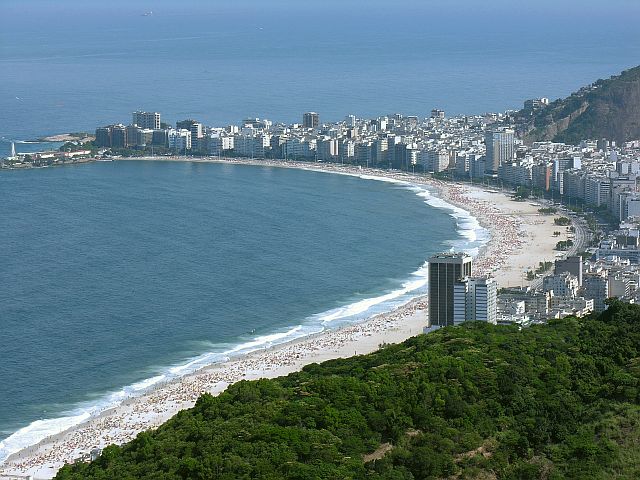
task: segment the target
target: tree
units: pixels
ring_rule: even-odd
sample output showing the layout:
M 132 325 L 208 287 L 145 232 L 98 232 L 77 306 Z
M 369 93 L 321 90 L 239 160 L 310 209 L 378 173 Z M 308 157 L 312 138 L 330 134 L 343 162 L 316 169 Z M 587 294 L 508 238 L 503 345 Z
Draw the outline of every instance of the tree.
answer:
M 571 220 L 567 217 L 562 216 L 554 219 L 554 224 L 560 226 L 566 226 L 571 225 Z
M 158 478 L 370 479 L 463 478 L 638 478 L 640 451 L 640 306 L 611 299 L 602 315 L 578 319 L 569 317 L 519 330 L 516 326 L 495 326 L 482 322 L 470 322 L 412 338 L 400 344 L 387 346 L 372 354 L 308 365 L 300 371 L 278 379 L 237 382 L 219 396 L 203 395 L 192 409 L 182 411 L 156 430 L 144 433 L 128 444 L 108 447 L 95 462 L 66 465 L 58 474 L 57 479 Z M 373 460 L 365 462 L 365 454 L 375 453 Z
M 527 188 L 523 186 L 518 186 L 515 193 L 515 197 L 521 199 L 526 199 L 530 197 L 530 190 Z

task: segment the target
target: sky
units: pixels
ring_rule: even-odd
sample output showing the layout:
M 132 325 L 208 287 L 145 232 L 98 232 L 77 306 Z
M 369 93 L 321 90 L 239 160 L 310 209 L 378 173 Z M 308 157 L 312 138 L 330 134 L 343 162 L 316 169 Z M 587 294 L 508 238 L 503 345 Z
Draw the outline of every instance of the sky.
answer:
M 92 0 L 2 0 L 3 13 L 22 12 L 30 12 L 40 9 L 59 12 L 115 10 L 130 11 L 147 11 L 155 9 L 170 10 L 175 12 L 199 10 L 206 11 L 224 11 L 228 9 L 246 9 L 255 11 L 279 9 L 291 11 L 310 11 L 324 9 L 335 9 L 337 13 L 349 10 L 355 11 L 377 9 L 402 16 L 407 10 L 443 8 L 461 13 L 471 13 L 477 11 L 493 11 L 507 15 L 551 14 L 596 15 L 606 18 L 640 12 L 640 3 L 636 0 L 448 0 L 326 0 L 319 1 L 299 0 L 138 0 L 111 0 L 107 2 Z

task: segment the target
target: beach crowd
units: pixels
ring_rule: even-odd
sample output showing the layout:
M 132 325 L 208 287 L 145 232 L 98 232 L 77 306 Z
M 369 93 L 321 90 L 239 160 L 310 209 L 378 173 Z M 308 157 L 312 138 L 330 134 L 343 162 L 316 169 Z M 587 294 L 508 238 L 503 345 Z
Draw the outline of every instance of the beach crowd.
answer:
M 358 354 L 358 348 L 367 336 L 384 340 L 384 333 L 399 329 L 400 324 L 409 317 L 421 313 L 426 327 L 426 300 L 420 297 L 395 310 L 375 316 L 363 322 L 334 330 L 328 329 L 323 332 L 284 344 L 274 346 L 209 366 L 188 375 L 157 384 L 141 394 L 125 398 L 121 404 L 95 414 L 86 421 L 12 455 L 0 468 L 0 479 L 5 475 L 32 475 L 36 478 L 50 478 L 65 463 L 71 463 L 87 456 L 91 450 L 130 441 L 140 432 L 157 427 L 180 410 L 193 406 L 198 397 L 205 392 L 217 394 L 239 380 L 279 376 L 295 371 L 312 362 Z M 499 208 L 486 201 L 469 197 L 469 187 L 405 173 L 371 170 L 337 165 L 315 164 L 275 161 L 261 161 L 259 165 L 286 166 L 353 175 L 375 175 L 411 183 L 419 183 L 437 190 L 440 198 L 469 212 L 491 233 L 490 241 L 482 248 L 474 260 L 474 275 L 490 275 L 506 262 L 512 253 L 522 248 L 524 233 L 520 226 L 521 218 L 503 213 Z M 239 159 L 230 159 L 229 163 L 250 163 Z M 422 333 L 416 329 L 410 335 Z

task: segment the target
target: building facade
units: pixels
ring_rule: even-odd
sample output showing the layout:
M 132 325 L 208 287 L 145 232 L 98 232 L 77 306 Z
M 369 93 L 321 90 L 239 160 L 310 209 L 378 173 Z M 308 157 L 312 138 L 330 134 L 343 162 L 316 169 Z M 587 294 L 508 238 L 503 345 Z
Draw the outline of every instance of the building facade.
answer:
M 142 128 L 147 129 L 157 130 L 161 128 L 161 117 L 160 113 L 156 112 L 149 112 L 137 111 L 132 113 L 132 124 Z
M 169 149 L 173 150 L 178 153 L 186 153 L 186 150 L 191 150 L 191 131 L 184 129 L 177 130 L 172 128 L 168 133 L 168 145 Z
M 468 321 L 483 321 L 493 324 L 497 324 L 497 284 L 494 279 L 487 277 L 467 277 L 457 282 L 454 286 L 454 324 L 456 325 Z
M 606 307 L 604 302 L 608 297 L 608 278 L 602 274 L 596 273 L 594 274 L 589 274 L 585 275 L 583 280 L 584 288 L 584 296 L 588 299 L 593 299 L 594 303 L 593 308 L 596 313 L 604 311 Z
M 315 112 L 307 112 L 303 114 L 303 127 L 306 128 L 317 128 L 319 125 L 319 114 Z
M 554 272 L 555 276 L 566 272 L 576 277 L 578 281 L 579 286 L 582 286 L 583 280 L 583 265 L 581 256 L 569 256 L 565 259 L 561 259 L 555 260 Z
M 515 135 L 513 129 L 505 129 L 497 131 L 488 131 L 485 136 L 486 158 L 485 168 L 487 173 L 497 173 L 501 164 L 512 160 L 514 156 L 515 146 Z
M 454 325 L 454 294 L 455 284 L 465 277 L 470 277 L 472 270 L 472 259 L 469 255 L 462 253 L 445 253 L 432 256 L 429 260 L 429 326 L 434 327 L 440 327 Z

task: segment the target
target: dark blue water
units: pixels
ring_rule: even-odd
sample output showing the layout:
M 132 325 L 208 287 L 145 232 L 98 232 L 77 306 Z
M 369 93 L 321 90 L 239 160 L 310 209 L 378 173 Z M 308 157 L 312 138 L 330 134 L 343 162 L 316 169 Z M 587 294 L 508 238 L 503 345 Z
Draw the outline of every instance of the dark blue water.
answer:
M 130 113 L 135 109 L 158 110 L 169 123 L 191 117 L 220 127 L 250 116 L 266 117 L 276 121 L 299 122 L 303 111 L 319 111 L 322 120 L 337 121 L 350 113 L 365 117 L 397 112 L 426 116 L 434 106 L 453 114 L 473 114 L 521 107 L 524 99 L 539 96 L 555 98 L 566 95 L 583 85 L 636 65 L 640 56 L 640 35 L 636 25 L 640 14 L 638 2 L 619 0 L 604 2 L 580 0 L 530 2 L 458 0 L 448 2 L 427 0 L 314 2 L 286 1 L 172 1 L 108 2 L 3 0 L 0 10 L 3 20 L 0 32 L 0 138 L 24 140 L 46 134 L 87 130 L 112 122 L 130 122 Z M 0 155 L 7 154 L 7 142 L 0 142 Z M 151 17 L 141 14 L 152 9 Z
M 58 418 L 64 412 L 115 400 L 137 382 L 160 375 L 185 372 L 168 369 L 206 353 L 200 364 L 216 359 L 238 346 L 264 345 L 338 325 L 390 307 L 424 290 L 425 276 L 410 274 L 419 270 L 430 253 L 450 248 L 451 240 L 460 239 L 449 212 L 426 205 L 422 197 L 402 186 L 345 176 L 275 168 L 189 163 L 141 162 L 117 162 L 0 173 L 0 202 L 2 209 L 0 280 L 0 386 L 0 439 L 38 419 Z M 364 301 L 394 292 L 391 299 Z

